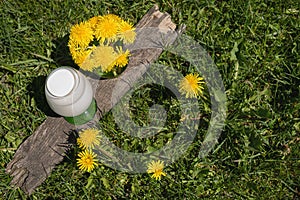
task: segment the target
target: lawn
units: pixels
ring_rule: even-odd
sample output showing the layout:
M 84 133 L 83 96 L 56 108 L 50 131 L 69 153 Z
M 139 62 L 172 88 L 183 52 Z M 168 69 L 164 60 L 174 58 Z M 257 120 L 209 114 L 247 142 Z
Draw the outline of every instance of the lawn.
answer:
M 300 3 L 294 0 L 252 0 L 248 1 L 194 0 L 124 1 L 120 0 L 102 1 L 91 0 L 83 1 L 76 0 L 24 1 L 2 0 L 0 4 L 0 93 L 1 97 L 0 106 L 0 199 L 163 199 L 300 199 L 300 43 Z M 197 156 L 210 121 L 211 113 L 209 91 L 205 87 L 204 94 L 207 98 L 199 97 L 198 102 L 201 113 L 196 136 L 186 153 L 173 163 L 164 168 L 166 175 L 159 180 L 155 180 L 147 173 L 132 174 L 116 170 L 100 163 L 98 168 L 90 173 L 80 171 L 76 164 L 77 147 L 72 148 L 62 163 L 56 166 L 51 175 L 31 196 L 27 196 L 21 189 L 10 186 L 11 177 L 5 173 L 6 164 L 12 159 L 17 147 L 47 118 L 40 104 L 39 87 L 46 76 L 55 68 L 65 65 L 74 66 L 69 54 L 66 44 L 71 25 L 86 20 L 93 16 L 113 13 L 135 24 L 155 4 L 159 5 L 161 11 L 168 12 L 176 24 L 183 24 L 187 26 L 185 34 L 197 41 L 210 55 L 221 75 L 227 97 L 227 115 L 224 128 L 214 149 L 204 159 Z M 135 90 L 131 103 L 134 121 L 140 125 L 147 124 L 149 107 L 154 100 L 169 109 L 165 131 L 148 139 L 141 140 L 128 136 L 114 122 L 113 113 L 107 113 L 100 123 L 106 135 L 120 147 L 128 151 L 138 152 L 149 151 L 161 147 L 173 138 L 180 117 L 176 111 L 177 102 L 170 92 L 161 87 L 152 85 Z M 181 71 L 184 75 L 194 71 L 194 66 L 180 58 L 164 52 L 156 62 Z

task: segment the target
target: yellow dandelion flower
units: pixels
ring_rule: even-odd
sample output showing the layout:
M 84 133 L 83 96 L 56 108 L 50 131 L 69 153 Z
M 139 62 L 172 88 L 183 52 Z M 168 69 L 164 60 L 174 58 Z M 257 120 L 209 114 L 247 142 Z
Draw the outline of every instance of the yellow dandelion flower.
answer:
M 148 165 L 147 173 L 152 173 L 154 174 L 150 177 L 157 179 L 155 180 L 160 180 L 162 175 L 165 176 L 166 176 L 166 173 L 163 172 L 164 164 L 164 162 L 159 160 L 157 161 L 153 161 L 150 163 Z
M 90 57 L 88 57 L 81 63 L 83 64 L 79 65 L 81 69 L 85 70 L 86 71 L 93 72 L 96 67 L 97 69 L 97 67 L 93 61 L 94 60 L 88 59 Z
M 102 46 L 97 46 L 93 51 L 89 59 L 92 59 L 93 61 L 96 65 L 101 67 L 101 71 L 105 72 L 109 72 L 113 69 L 115 61 L 117 57 L 117 55 L 112 46 L 104 46 L 100 45 Z
M 118 48 L 117 49 L 117 59 L 115 61 L 115 65 L 119 67 L 123 67 L 127 65 L 128 63 L 128 58 L 130 55 L 130 51 L 128 49 L 124 52 L 121 46 Z
M 72 27 L 70 31 L 70 40 L 71 40 L 76 43 L 82 46 L 88 46 L 89 43 L 94 39 L 93 35 L 93 31 L 89 23 L 85 22 L 82 22 L 73 26 Z
M 118 16 L 114 14 L 107 14 L 103 16 L 103 18 L 107 18 L 112 19 L 119 23 L 123 20 Z
M 84 65 L 83 64 L 88 58 L 92 51 L 90 50 L 83 50 L 79 49 L 81 50 L 75 51 L 73 52 L 72 57 L 74 61 L 81 69 L 89 71 L 92 71 L 92 66 Z
M 119 26 L 119 29 L 118 36 L 125 44 L 129 44 L 134 42 L 136 35 L 135 29 L 131 24 L 127 22 L 122 20 L 122 21 Z
M 68 46 L 71 54 L 73 58 L 77 56 L 76 55 L 79 53 L 77 52 L 82 52 L 89 47 L 87 46 L 89 45 L 80 45 L 75 41 L 72 39 L 71 38 L 68 42 Z
M 98 22 L 95 28 L 95 37 L 102 43 L 106 40 L 111 41 L 115 41 L 118 32 L 120 20 L 119 19 L 116 15 L 110 14 L 107 15 L 103 16 Z
M 81 58 L 83 60 L 80 60 L 81 62 L 79 66 L 81 69 L 92 72 L 94 69 L 98 67 L 98 66 L 91 57 L 92 54 L 94 49 L 97 47 L 93 46 L 91 48 L 90 46 L 88 50 L 85 50 L 89 52 L 89 54 L 88 55 L 84 57 L 83 55 Z
M 94 31 L 98 23 L 102 18 L 102 16 L 95 16 L 91 18 L 88 20 L 88 24 L 89 23 L 91 28 L 92 28 Z
M 77 138 L 77 144 L 78 144 L 80 148 L 87 149 L 91 149 L 95 147 L 95 146 L 100 144 L 100 139 L 99 130 L 98 130 L 94 128 L 90 128 L 79 132 L 79 138 Z
M 95 154 L 90 150 L 84 150 L 78 154 L 77 165 L 78 166 L 80 170 L 90 172 L 96 167 L 98 166 L 98 160 L 96 158 L 96 154 Z
M 199 75 L 195 73 L 196 74 L 189 74 L 186 76 L 180 81 L 179 90 L 181 93 L 186 95 L 186 98 L 195 97 L 203 93 L 203 86 L 204 82 L 202 77 L 199 77 Z
M 69 50 L 71 54 L 72 58 L 74 58 L 75 57 L 78 50 L 80 49 L 78 44 L 76 44 L 73 40 L 69 40 L 68 44 Z

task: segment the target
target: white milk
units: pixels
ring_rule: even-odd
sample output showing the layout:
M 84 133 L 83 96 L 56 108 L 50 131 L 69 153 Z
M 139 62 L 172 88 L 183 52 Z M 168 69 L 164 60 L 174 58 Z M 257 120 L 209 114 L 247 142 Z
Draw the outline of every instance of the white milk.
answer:
M 93 99 L 93 92 L 92 87 L 90 83 L 84 75 L 79 71 L 69 67 L 61 67 L 52 71 L 49 75 L 46 80 L 45 91 L 46 98 L 49 105 L 52 110 L 58 114 L 65 117 L 72 117 L 77 116 L 81 114 L 87 110 L 91 103 Z

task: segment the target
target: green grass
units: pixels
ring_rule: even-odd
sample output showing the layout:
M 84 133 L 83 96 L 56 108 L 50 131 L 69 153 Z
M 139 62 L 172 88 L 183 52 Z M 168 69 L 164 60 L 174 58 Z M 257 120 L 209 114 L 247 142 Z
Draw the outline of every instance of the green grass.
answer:
M 0 106 L 0 197 L 7 199 L 157 199 L 165 198 L 172 199 L 293 199 L 300 199 L 300 78 L 300 4 L 293 0 L 279 1 L 275 0 L 265 1 L 191 1 L 187 0 L 133 1 L 121 1 L 67 0 L 36 1 L 30 0 L 22 1 L 2 0 L 0 4 L 0 93 L 1 97 Z M 136 24 L 154 3 L 158 4 L 162 10 L 170 13 L 174 22 L 187 25 L 187 34 L 191 36 L 206 49 L 213 59 L 221 74 L 226 89 L 228 114 L 224 130 L 215 149 L 204 159 L 198 159 L 198 152 L 210 119 L 209 102 L 199 100 L 202 117 L 196 138 L 186 154 L 165 169 L 167 176 L 160 181 L 156 181 L 147 174 L 133 174 L 120 172 L 103 165 L 91 174 L 79 172 L 75 160 L 76 148 L 72 149 L 62 163 L 57 166 L 49 178 L 28 198 L 21 190 L 10 186 L 11 177 L 5 173 L 6 164 L 11 160 L 18 145 L 38 127 L 46 117 L 41 103 L 41 85 L 51 70 L 63 65 L 73 65 L 66 48 L 67 35 L 72 24 L 89 18 L 95 15 L 114 13 Z M 121 131 L 114 123 L 113 114 L 109 113 L 100 121 L 107 135 L 123 148 L 132 151 L 146 151 L 152 148 L 158 148 L 174 137 L 169 134 L 160 134 L 151 139 L 135 140 Z M 147 123 L 148 108 L 157 89 L 151 87 L 136 91 L 135 98 L 132 102 L 132 112 L 137 114 L 136 123 Z M 158 62 L 166 64 L 186 73 L 193 68 L 179 58 L 174 58 L 165 52 Z M 168 116 L 168 131 L 174 130 L 178 121 L 178 115 L 170 109 Z M 170 101 L 171 96 L 159 96 L 156 100 L 167 108 L 176 105 L 176 101 Z

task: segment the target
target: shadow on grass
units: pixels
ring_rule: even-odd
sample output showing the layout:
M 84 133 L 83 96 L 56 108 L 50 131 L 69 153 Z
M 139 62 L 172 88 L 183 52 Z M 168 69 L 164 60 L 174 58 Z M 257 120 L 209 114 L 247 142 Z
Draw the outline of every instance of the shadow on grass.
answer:
M 48 104 L 45 95 L 45 89 L 44 91 L 45 86 L 46 76 L 39 76 L 35 78 L 34 78 L 32 82 L 28 87 L 27 90 L 32 98 L 34 98 L 35 101 L 38 109 L 42 111 L 45 115 L 53 117 L 58 117 L 60 116 L 55 113 L 54 113 Z
M 68 135 L 68 139 L 66 145 L 69 147 L 66 150 L 64 157 L 63 155 L 63 161 L 62 159 L 61 163 L 67 163 L 75 167 L 76 165 L 76 160 L 78 152 L 78 149 L 76 147 L 78 135 L 78 131 L 74 130 L 70 130 L 70 131 L 66 133 Z
M 57 39 L 53 41 L 53 45 L 51 57 L 54 61 L 58 67 L 65 66 L 69 66 L 78 69 L 78 67 L 74 62 L 70 53 L 68 46 L 69 34 L 68 34 L 63 37 Z

